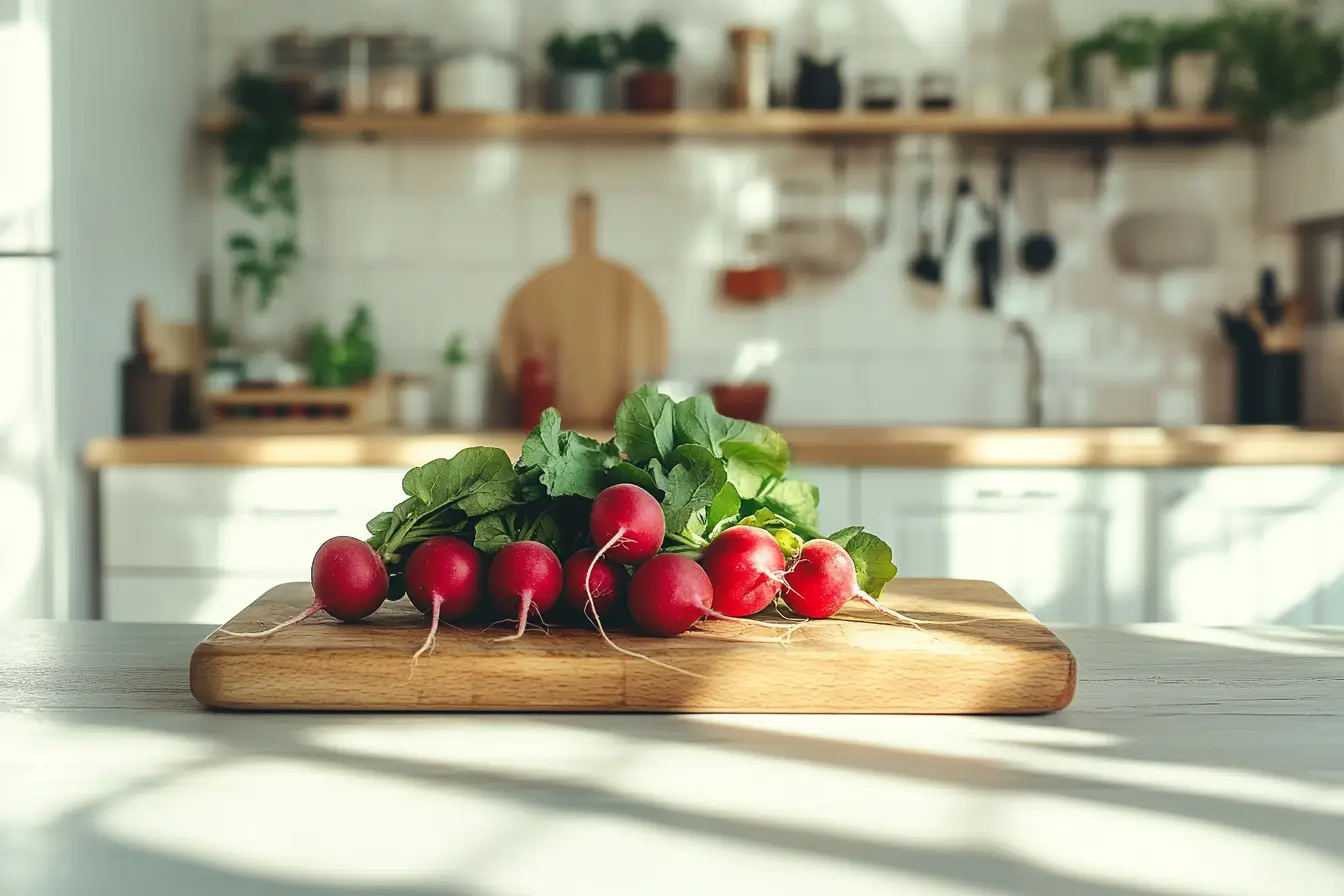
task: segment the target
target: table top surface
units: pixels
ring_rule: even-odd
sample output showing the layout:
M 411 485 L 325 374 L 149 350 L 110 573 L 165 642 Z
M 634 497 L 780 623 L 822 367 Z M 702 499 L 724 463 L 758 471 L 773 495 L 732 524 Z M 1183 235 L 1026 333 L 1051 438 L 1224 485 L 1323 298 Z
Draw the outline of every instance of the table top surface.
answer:
M 0 627 L 0 894 L 196 894 L 443 893 L 479 896 L 725 892 L 884 894 L 1344 894 L 1344 628 L 1206 629 L 1172 625 L 1059 630 L 1080 662 L 1077 698 L 1066 711 L 1043 717 L 247 714 L 202 711 L 187 691 L 187 658 L 209 627 L 30 622 Z

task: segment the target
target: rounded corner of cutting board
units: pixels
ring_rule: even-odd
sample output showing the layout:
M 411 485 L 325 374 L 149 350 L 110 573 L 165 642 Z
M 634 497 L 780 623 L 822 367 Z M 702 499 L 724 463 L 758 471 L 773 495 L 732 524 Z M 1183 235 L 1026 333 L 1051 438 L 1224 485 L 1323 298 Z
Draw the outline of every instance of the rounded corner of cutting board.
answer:
M 214 673 L 214 666 L 218 655 L 215 648 L 208 638 L 196 646 L 191 656 L 189 664 L 189 691 L 199 704 L 208 708 L 217 708 L 221 706 L 217 677 Z

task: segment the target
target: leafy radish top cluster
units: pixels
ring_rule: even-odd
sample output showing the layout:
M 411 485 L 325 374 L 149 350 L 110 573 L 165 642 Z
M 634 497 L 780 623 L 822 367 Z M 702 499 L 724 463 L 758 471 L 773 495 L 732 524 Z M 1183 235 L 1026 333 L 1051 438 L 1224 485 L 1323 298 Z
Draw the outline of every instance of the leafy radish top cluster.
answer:
M 660 505 L 666 524 L 660 553 L 685 554 L 697 560 L 714 539 L 733 526 L 751 526 L 770 533 L 787 559 L 797 558 L 807 541 L 821 538 L 817 509 L 819 494 L 815 485 L 788 477 L 789 448 L 782 436 L 765 426 L 718 415 L 709 397 L 697 396 L 678 402 L 646 385 L 629 396 L 617 411 L 613 440 L 603 443 L 562 428 L 559 414 L 550 408 L 525 441 L 517 464 L 498 448 L 475 447 L 411 470 L 403 478 L 404 501 L 368 522 L 369 544 L 386 564 L 391 580 L 389 597 L 399 597 L 406 562 L 416 547 L 432 538 L 452 534 L 490 555 L 515 542 L 540 542 L 565 559 L 582 550 L 602 547 L 589 528 L 593 501 L 609 486 L 626 483 L 648 492 Z M 829 535 L 852 559 L 858 589 L 875 598 L 896 573 L 889 546 L 859 526 Z

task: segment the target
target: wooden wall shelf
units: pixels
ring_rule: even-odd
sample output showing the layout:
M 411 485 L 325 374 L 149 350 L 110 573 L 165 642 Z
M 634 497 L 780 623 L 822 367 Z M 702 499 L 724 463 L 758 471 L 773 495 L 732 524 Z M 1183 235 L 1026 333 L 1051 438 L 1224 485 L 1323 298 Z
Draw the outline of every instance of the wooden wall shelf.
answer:
M 904 113 L 882 112 L 848 112 L 836 113 L 777 110 L 761 113 L 725 111 L 681 111 L 669 113 L 615 112 L 592 117 L 538 112 L 506 113 L 457 113 L 437 115 L 316 115 L 303 117 L 304 129 L 315 138 L 443 139 L 497 137 L 544 140 L 583 140 L 609 138 L 728 137 L 879 137 L 909 134 L 940 134 L 1003 139 L 1121 139 L 1129 137 L 1204 139 L 1227 137 L 1236 133 L 1235 119 L 1222 113 L 1193 114 L 1171 111 L 1132 114 L 1070 109 L 1040 116 L 979 116 L 955 112 Z M 202 123 L 206 133 L 216 134 L 228 128 L 229 118 L 214 118 Z

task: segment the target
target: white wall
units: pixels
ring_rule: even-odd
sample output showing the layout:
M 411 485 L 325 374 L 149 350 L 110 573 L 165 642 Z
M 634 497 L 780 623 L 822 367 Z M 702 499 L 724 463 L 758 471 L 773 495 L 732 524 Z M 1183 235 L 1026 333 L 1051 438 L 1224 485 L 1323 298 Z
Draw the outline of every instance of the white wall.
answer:
M 194 124 L 197 119 L 205 20 L 203 0 L 56 0 L 53 28 L 53 79 L 55 95 L 56 210 L 55 235 L 60 256 L 56 277 L 57 335 L 58 441 L 64 473 L 61 500 L 69 515 L 67 561 L 56 565 L 68 571 L 69 612 L 77 617 L 89 614 L 95 579 L 91 480 L 78 461 L 91 436 L 114 433 L 120 428 L 119 363 L 129 350 L 130 303 L 136 296 L 147 296 L 164 316 L 186 319 L 194 313 L 194 277 L 208 237 Z
M 778 423 L 916 422 L 1013 423 L 1021 420 L 1023 362 L 1002 321 L 971 310 L 969 292 L 940 298 L 915 289 L 903 272 L 914 246 L 912 165 L 902 166 L 895 233 L 852 278 L 799 291 L 761 311 L 728 308 L 715 299 L 716 273 L 740 252 L 739 192 L 752 178 L 829 178 L 829 155 L 819 147 L 777 140 L 757 142 L 686 141 L 667 143 L 548 145 L 491 142 L 309 145 L 301 151 L 302 237 L 308 261 L 266 324 L 276 333 L 318 317 L 342 320 L 356 300 L 372 301 L 385 352 L 401 367 L 432 373 L 438 349 L 451 329 L 464 328 L 480 346 L 492 342 L 504 300 L 532 271 L 566 253 L 565 207 L 570 193 L 581 186 L 597 193 L 600 249 L 644 274 L 669 311 L 674 374 L 701 380 L 725 373 L 743 341 L 754 336 L 781 344 L 773 416 Z M 1047 281 L 1011 283 L 1002 301 L 1036 323 L 1047 359 L 1047 415 L 1058 422 L 1177 424 L 1223 419 L 1228 415 L 1213 308 L 1251 289 L 1260 252 L 1254 229 L 1254 155 L 1243 145 L 1214 148 L 1118 149 L 1098 194 L 1082 152 L 1029 155 L 1018 160 L 1023 190 L 1041 184 L 1049 195 L 1049 224 L 1063 239 L 1060 268 Z M 781 36 L 780 75 L 790 67 L 788 47 L 820 8 L 833 44 L 850 51 L 851 73 L 892 64 L 909 76 L 931 60 L 973 75 L 985 49 L 1018 41 L 1019 13 L 1058 14 L 1052 28 L 1072 34 L 1119 12 L 1203 13 L 1210 2 L 950 2 L 854 0 L 850 3 L 636 0 L 624 2 L 399 2 L 220 0 L 210 5 L 208 81 L 218 84 L 238 54 L 258 53 L 267 34 L 298 25 L 320 34 L 356 24 L 371 28 L 401 25 L 447 39 L 488 41 L 517 49 L 537 68 L 541 43 L 554 27 L 626 27 L 646 13 L 663 13 L 682 41 L 681 72 L 686 105 L 709 105 L 726 64 L 725 30 L 744 21 L 769 25 Z M 1217 222 L 1220 251 L 1215 267 L 1156 278 L 1119 275 L 1106 248 L 1108 225 L 1128 209 L 1206 209 Z M 866 221 L 876 208 L 876 159 L 869 153 L 850 169 L 848 211 Z M 238 216 L 224 200 L 214 201 L 216 272 L 225 284 L 228 268 L 220 248 Z M 992 159 L 975 170 L 988 190 Z

